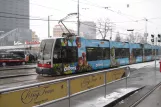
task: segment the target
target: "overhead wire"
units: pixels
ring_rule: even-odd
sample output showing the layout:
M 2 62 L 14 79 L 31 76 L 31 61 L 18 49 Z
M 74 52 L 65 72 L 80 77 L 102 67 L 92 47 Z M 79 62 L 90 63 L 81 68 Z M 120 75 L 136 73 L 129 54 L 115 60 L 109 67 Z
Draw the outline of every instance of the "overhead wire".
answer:
M 131 16 L 131 15 L 127 15 L 128 14 L 122 13 L 121 11 L 115 11 L 115 10 L 109 8 L 109 7 L 100 6 L 95 4 L 92 4 L 92 3 L 79 2 L 83 4 L 90 5 L 91 6 L 97 7 L 102 9 L 106 9 L 119 15 L 121 15 L 121 16 L 126 16 L 126 18 L 130 19 L 130 20 L 135 21 L 134 19 L 137 17 L 134 18 L 134 16 Z M 74 0 L 71 0 L 71 1 L 78 2 Z M 132 17 L 133 17 L 134 19 L 132 19 Z M 131 18 L 129 18 L 130 16 Z M 128 16 L 128 17 L 127 16 Z
M 4 12 L 0 11 L 0 14 L 4 14 L 17 16 L 28 17 L 39 18 L 41 17 L 35 16 L 31 16 L 23 14 L 12 13 L 8 12 Z
M 24 20 L 23 19 L 27 20 L 31 20 L 44 21 L 49 21 L 47 19 L 34 18 L 30 18 L 20 17 L 6 16 L 2 16 L 0 15 L 1 18 L 9 18 L 20 19 Z M 75 21 L 63 21 L 66 22 L 77 22 Z M 52 20 L 52 18 L 50 21 L 60 21 L 58 20 Z
M 48 21 L 48 20 L 40 18 L 39 18 L 36 16 L 31 16 L 19 14 L 17 14 L 6 12 L 0 12 L 0 13 L 9 14 L 20 16 L 31 17 L 36 17 L 34 18 L 23 18 L 17 17 L 5 16 L 1 16 L 0 14 L 0 17 L 7 18 L 23 19 L 33 20 L 37 20 Z M 54 9 L 55 10 L 64 12 L 64 11 L 51 7 L 46 6 L 38 4 L 37 4 L 30 2 L 29 4 L 40 6 L 45 8 Z M 81 3 L 92 6 L 101 8 L 105 8 L 105 7 L 97 5 L 92 3 L 88 3 L 80 2 Z M 144 21 L 144 19 L 140 19 L 140 20 L 127 21 L 117 22 L 111 22 L 114 23 L 120 23 L 135 22 Z M 118 14 L 120 14 L 118 12 L 108 8 L 105 9 L 107 9 Z M 148 19 L 148 20 L 161 19 L 161 18 L 150 18 L 152 19 Z M 67 22 L 76 22 L 74 21 L 64 21 Z M 58 20 L 49 20 L 52 21 L 60 21 Z M 71 1 L 78 2 L 74 0 L 73 0 Z M 124 14 L 124 15 L 129 16 L 125 14 Z M 17 0 L 19 1 L 21 0 Z M 122 14 L 124 13 L 120 13 Z
M 36 3 L 29 2 L 29 4 L 32 4 L 32 5 L 37 5 L 37 6 L 44 7 L 44 8 L 53 9 L 53 10 L 61 11 L 61 12 L 66 12 L 59 9 L 57 9 L 52 7 L 44 6 L 44 5 L 36 4 Z M 100 6 L 93 3 L 91 4 L 91 3 L 84 3 L 84 2 L 79 2 L 83 4 L 90 5 L 90 6 L 95 6 L 95 7 L 104 8 L 103 6 Z M 116 13 L 119 14 L 118 12 L 108 8 L 108 10 Z M 127 20 L 126 22 L 115 22 L 115 23 L 125 23 L 128 22 Z M 27 16 L 27 15 L 16 14 L 21 16 Z M 137 22 L 137 20 L 134 20 L 132 19 L 132 21 L 131 22 Z M 36 17 L 36 16 L 30 16 L 30 17 Z M 74 0 L 71 1 L 78 2 Z M 28 3 L 27 1 L 26 3 Z M 121 14 L 123 14 L 122 12 Z M 20 0 L 17 0 L 20 1 Z M 89 1 L 88 2 L 89 2 Z M 107 8 L 106 8 L 107 9 Z M 38 18 L 38 17 L 37 17 Z M 130 22 L 130 21 L 129 22 Z

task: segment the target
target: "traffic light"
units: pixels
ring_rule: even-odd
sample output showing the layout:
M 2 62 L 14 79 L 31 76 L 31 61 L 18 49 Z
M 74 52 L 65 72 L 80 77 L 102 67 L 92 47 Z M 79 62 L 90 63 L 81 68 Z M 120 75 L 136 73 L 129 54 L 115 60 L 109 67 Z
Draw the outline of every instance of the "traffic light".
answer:
M 151 34 L 152 40 L 151 38 L 151 42 L 155 43 L 154 42 L 154 36 L 155 35 Z
M 158 34 L 158 42 L 161 42 L 161 34 Z

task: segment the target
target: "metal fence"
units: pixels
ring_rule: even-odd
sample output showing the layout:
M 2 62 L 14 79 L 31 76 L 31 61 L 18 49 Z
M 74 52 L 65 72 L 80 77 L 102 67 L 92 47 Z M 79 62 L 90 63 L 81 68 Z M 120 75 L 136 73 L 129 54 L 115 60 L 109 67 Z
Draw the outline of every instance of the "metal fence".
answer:
M 22 106 L 22 104 L 28 105 L 28 107 L 32 106 L 36 107 L 43 106 L 62 100 L 68 99 L 69 101 L 69 107 L 71 106 L 70 101 L 71 103 L 71 97 L 81 94 L 85 92 L 93 90 L 97 88 L 104 87 L 104 97 L 106 97 L 106 86 L 109 84 L 119 81 L 123 79 L 126 79 L 126 88 L 127 86 L 127 78 L 129 77 L 130 73 L 130 69 L 127 65 L 126 67 L 122 67 L 105 70 L 103 70 L 95 72 L 91 72 L 91 73 L 74 76 L 60 79 L 50 81 L 39 83 L 29 85 L 21 86 L 14 88 L 12 88 L 0 90 L 0 97 L 2 98 L 4 97 L 3 101 L 6 99 L 11 100 L 11 95 L 7 97 L 5 96 L 6 97 L 2 96 L 5 95 L 7 93 L 12 93 L 12 95 L 15 99 L 20 97 L 21 94 L 21 101 L 17 101 L 17 105 L 15 100 L 15 102 L 14 102 L 17 106 L 20 105 Z M 35 92 L 36 89 L 36 91 L 40 90 L 44 90 L 46 91 L 47 95 L 42 97 L 41 95 L 38 100 L 42 100 L 46 98 L 45 97 L 51 100 L 49 100 L 39 104 L 34 102 L 32 105 L 31 103 L 33 100 L 31 101 L 31 97 L 36 97 L 33 95 L 40 95 L 40 92 L 39 94 L 35 94 L 29 95 L 28 91 L 32 92 Z M 48 94 L 47 92 L 52 92 L 52 90 L 53 88 L 50 88 L 54 86 L 55 92 L 56 93 L 52 93 Z M 55 98 L 53 99 L 50 99 L 50 95 L 51 96 L 54 96 L 55 94 Z M 45 87 L 50 87 L 47 91 L 47 88 L 44 88 Z M 3 106 L 3 103 L 2 105 L 0 104 L 0 106 L 4 107 Z M 60 89 L 56 89 L 59 87 L 61 87 Z M 16 93 L 14 97 L 13 95 L 14 93 Z M 12 104 L 13 107 L 12 101 L 9 102 Z M 26 100 L 27 96 L 29 98 Z M 62 91 L 59 90 L 62 88 Z M 1 101 L 0 99 L 0 103 L 2 103 Z M 28 103 L 30 100 L 30 104 Z M 42 86 L 45 86 L 43 88 L 42 87 Z

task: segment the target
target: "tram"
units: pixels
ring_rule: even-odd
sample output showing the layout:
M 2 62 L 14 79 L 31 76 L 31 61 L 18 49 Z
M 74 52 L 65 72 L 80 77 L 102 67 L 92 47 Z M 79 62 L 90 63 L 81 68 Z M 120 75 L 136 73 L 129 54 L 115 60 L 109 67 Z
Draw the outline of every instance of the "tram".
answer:
M 74 36 L 70 34 L 65 34 L 66 36 L 55 38 L 45 39 L 41 41 L 40 48 L 40 52 L 39 52 L 37 65 L 36 72 L 39 74 L 58 75 L 71 74 L 81 72 L 85 72 L 97 70 L 106 69 L 112 67 L 116 67 L 131 64 L 145 62 L 154 60 L 154 51 L 156 51 L 156 55 L 158 56 L 161 48 L 157 46 L 153 46 L 149 44 L 141 44 L 127 43 L 104 40 L 96 40 L 86 39 L 82 37 Z

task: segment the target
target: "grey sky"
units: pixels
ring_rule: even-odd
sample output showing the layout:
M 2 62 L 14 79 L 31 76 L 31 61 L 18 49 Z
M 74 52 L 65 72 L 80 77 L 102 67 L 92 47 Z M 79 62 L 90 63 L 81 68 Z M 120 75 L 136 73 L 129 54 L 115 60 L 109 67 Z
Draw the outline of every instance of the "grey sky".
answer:
M 148 31 L 149 33 L 153 33 L 155 34 L 160 33 L 161 25 L 161 11 L 160 13 L 161 8 L 160 3 L 161 5 L 161 0 L 80 0 L 80 17 L 81 21 L 93 21 L 97 22 L 97 20 L 101 18 L 103 19 L 108 18 L 113 22 L 125 22 L 123 23 L 114 23 L 116 24 L 115 31 L 118 31 L 122 33 L 129 33 L 125 30 L 130 28 L 134 29 L 139 32 L 143 33 L 145 29 L 145 21 L 144 21 L 140 19 L 146 18 L 150 19 L 148 23 Z M 64 17 L 69 13 L 77 12 L 77 0 L 30 0 L 30 15 L 32 16 L 36 16 L 41 17 L 47 19 L 48 14 L 49 15 L 54 15 L 50 18 L 52 19 L 60 19 Z M 47 22 L 41 21 L 31 21 L 31 29 L 33 29 L 40 37 L 42 39 L 47 37 Z M 68 23 L 67 26 L 70 26 L 68 27 L 76 30 L 76 23 Z M 56 22 L 51 22 L 51 36 L 52 34 L 52 28 L 58 23 Z M 111 12 L 111 11 L 101 8 L 102 7 L 110 7 L 110 9 L 115 11 L 116 12 Z M 73 20 L 77 21 L 76 16 L 74 16 L 69 20 Z M 137 20 L 140 20 L 142 21 L 135 22 L 133 22 Z M 129 8 L 127 8 L 127 4 L 129 4 Z M 83 9 L 81 8 L 88 8 L 87 10 Z M 121 35 L 124 36 L 126 35 Z

